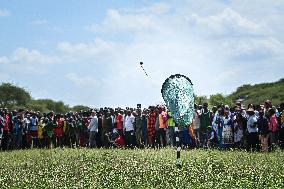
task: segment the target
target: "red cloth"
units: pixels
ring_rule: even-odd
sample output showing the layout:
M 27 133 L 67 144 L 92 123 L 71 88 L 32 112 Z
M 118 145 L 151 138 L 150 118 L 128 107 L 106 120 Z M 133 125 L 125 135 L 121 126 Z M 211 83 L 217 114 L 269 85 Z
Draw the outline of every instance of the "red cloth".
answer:
M 155 133 L 155 125 L 157 116 L 155 112 L 153 112 L 149 114 L 148 117 L 148 126 L 147 124 L 148 137 L 153 137 Z
M 120 136 L 116 139 L 114 140 L 116 141 L 114 141 L 117 147 L 121 148 L 125 146 L 125 142 L 122 136 Z
M 37 138 L 38 136 L 38 131 L 30 131 L 30 136 L 33 138 Z
M 9 125 L 10 119 L 9 115 L 6 114 L 4 118 L 5 120 L 5 124 L 3 128 L 4 131 L 9 131 Z
M 117 116 L 116 117 L 116 121 L 115 119 L 116 124 L 116 128 L 120 130 L 124 129 L 123 128 L 123 117 L 119 112 Z
M 274 132 L 276 132 L 278 129 L 278 124 L 277 119 L 275 115 L 276 114 L 272 115 L 270 119 L 269 120 L 268 126 L 269 126 L 268 130 Z
M 64 120 L 62 119 L 58 119 L 57 122 L 57 127 L 53 129 L 55 137 L 62 137 L 63 135 L 63 130 Z

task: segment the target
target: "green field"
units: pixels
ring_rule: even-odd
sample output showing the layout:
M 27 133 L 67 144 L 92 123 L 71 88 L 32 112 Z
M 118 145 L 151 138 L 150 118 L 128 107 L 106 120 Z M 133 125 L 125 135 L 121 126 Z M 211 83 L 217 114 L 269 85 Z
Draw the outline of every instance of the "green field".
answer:
M 180 171 L 175 165 L 175 150 L 171 149 L 153 150 L 155 149 L 137 150 L 101 149 L 54 149 L 52 150 L 28 150 L 8 152 L 0 152 L 0 178 L 1 188 L 284 188 L 284 152 L 278 151 L 267 154 L 232 151 L 202 150 L 192 150 L 182 151 L 183 167 Z

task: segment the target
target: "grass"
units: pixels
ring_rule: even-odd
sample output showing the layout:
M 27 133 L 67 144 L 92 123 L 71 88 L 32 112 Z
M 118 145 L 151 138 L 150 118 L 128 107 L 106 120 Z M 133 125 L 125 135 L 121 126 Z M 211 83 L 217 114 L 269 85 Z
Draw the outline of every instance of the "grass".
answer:
M 27 150 L 7 152 L 0 152 L 0 178 L 1 188 L 284 188 L 284 154 L 281 150 L 269 154 L 251 153 L 236 151 L 198 150 L 182 151 L 183 166 L 182 169 L 177 169 L 175 165 L 175 149 L 170 149 L 152 150 L 154 149 L 136 150 L 102 149 L 66 149 L 38 150 Z

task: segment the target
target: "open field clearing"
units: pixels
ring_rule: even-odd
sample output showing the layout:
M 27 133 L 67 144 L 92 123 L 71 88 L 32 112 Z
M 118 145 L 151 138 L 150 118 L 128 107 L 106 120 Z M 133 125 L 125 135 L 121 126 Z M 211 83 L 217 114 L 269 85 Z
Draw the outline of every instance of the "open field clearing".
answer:
M 54 149 L 52 150 L 33 150 L 6 152 L 0 152 L 0 159 L 1 164 L 0 175 L 1 188 L 284 188 L 284 153 L 280 151 L 267 154 L 241 152 L 235 151 L 199 150 L 182 151 L 183 167 L 180 171 L 175 165 L 175 149 L 170 149 L 152 150 L 154 149 L 138 150 L 98 149 L 93 150 L 87 149 Z

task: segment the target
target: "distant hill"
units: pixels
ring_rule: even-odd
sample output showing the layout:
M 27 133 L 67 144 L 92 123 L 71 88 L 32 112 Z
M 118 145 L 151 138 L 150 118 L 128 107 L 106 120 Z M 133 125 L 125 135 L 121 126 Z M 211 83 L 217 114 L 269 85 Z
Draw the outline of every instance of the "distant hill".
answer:
M 234 92 L 227 97 L 235 101 L 239 99 L 243 100 L 243 103 L 247 105 L 247 104 L 251 103 L 256 104 L 262 104 L 268 99 L 272 101 L 273 105 L 278 105 L 283 102 L 284 102 L 284 78 L 276 82 L 251 85 L 244 85 L 240 87 Z

